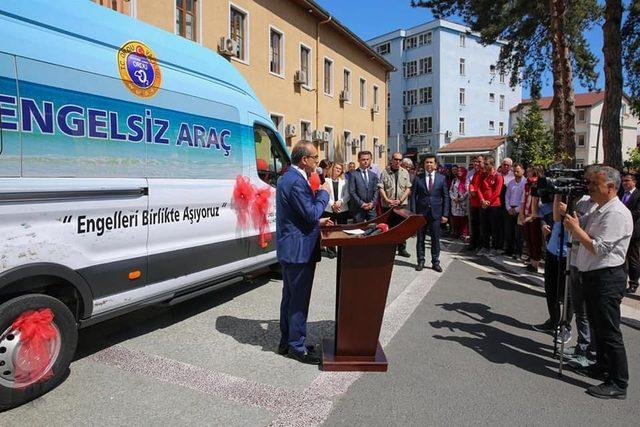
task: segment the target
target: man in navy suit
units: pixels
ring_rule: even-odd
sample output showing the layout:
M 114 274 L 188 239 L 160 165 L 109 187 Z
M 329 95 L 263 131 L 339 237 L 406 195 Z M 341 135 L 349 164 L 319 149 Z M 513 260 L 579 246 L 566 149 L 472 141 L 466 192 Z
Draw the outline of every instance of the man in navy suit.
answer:
M 376 216 L 376 207 L 379 195 L 378 192 L 378 177 L 370 168 L 372 157 L 371 151 L 359 151 L 358 156 L 359 168 L 353 171 L 349 179 L 349 187 L 351 211 L 352 215 L 356 223 L 373 220 Z
M 442 272 L 439 259 L 440 251 L 440 245 L 441 225 L 447 222 L 450 206 L 449 191 L 446 184 L 445 176 L 436 172 L 436 157 L 429 154 L 424 160 L 424 173 L 417 175 L 412 187 L 412 197 L 417 214 L 423 214 L 427 222 L 417 233 L 417 252 L 418 264 L 415 270 L 420 271 L 424 268 L 425 260 L 425 237 L 428 232 L 431 240 L 431 260 L 433 269 L 437 272 Z
M 303 363 L 320 364 L 320 356 L 313 347 L 306 345 L 307 319 L 312 286 L 316 264 L 320 260 L 319 225 L 331 224 L 329 218 L 320 218 L 329 200 L 329 194 L 323 187 L 314 194 L 310 187 L 307 176 L 315 170 L 318 160 L 317 150 L 310 141 L 300 141 L 292 148 L 291 161 L 292 165 L 278 181 L 276 195 L 276 223 L 277 257 L 282 267 L 283 283 L 283 291 L 280 312 L 280 323 L 281 337 L 278 352 Z

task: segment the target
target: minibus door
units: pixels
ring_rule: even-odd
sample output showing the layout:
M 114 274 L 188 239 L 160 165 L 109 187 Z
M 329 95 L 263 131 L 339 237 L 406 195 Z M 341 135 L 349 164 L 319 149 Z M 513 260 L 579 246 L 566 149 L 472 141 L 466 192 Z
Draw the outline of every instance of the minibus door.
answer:
M 15 60 L 13 56 L 0 53 L 0 177 L 16 177 L 20 176 L 20 154 L 21 150 L 20 145 L 19 125 L 18 121 L 20 112 L 18 106 L 17 88 Z

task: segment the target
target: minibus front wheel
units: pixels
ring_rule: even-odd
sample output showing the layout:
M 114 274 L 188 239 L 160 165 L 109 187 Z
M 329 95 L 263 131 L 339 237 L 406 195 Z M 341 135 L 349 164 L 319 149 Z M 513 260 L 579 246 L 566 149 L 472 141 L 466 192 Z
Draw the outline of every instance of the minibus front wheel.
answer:
M 41 396 L 59 385 L 66 377 L 76 349 L 78 334 L 75 318 L 66 305 L 51 296 L 40 294 L 28 294 L 16 297 L 0 305 L 0 411 L 13 408 Z

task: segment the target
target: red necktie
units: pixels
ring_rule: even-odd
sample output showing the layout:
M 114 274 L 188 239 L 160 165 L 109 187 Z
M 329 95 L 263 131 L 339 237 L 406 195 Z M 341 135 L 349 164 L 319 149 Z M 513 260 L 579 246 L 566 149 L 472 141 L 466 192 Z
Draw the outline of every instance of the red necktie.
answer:
M 428 189 L 430 193 L 432 189 L 432 184 L 433 184 L 432 180 L 432 176 L 430 173 L 428 176 Z

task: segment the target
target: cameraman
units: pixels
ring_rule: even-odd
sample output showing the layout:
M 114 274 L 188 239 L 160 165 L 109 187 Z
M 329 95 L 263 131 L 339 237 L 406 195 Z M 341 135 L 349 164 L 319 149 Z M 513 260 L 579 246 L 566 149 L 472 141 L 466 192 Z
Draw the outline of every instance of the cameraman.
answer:
M 595 331 L 597 348 L 597 361 L 593 374 L 605 379 L 602 384 L 588 388 L 586 393 L 599 398 L 625 399 L 628 382 L 628 370 L 626 353 L 620 327 L 620 305 L 626 285 L 626 274 L 624 268 L 626 254 L 633 230 L 633 222 L 631 214 L 617 196 L 617 191 L 621 181 L 619 171 L 607 166 L 595 166 L 590 170 L 588 187 L 591 199 L 598 205 L 594 211 L 585 215 L 579 219 L 576 214 L 564 217 L 564 225 L 580 243 L 577 253 L 576 266 L 581 273 L 590 321 Z

